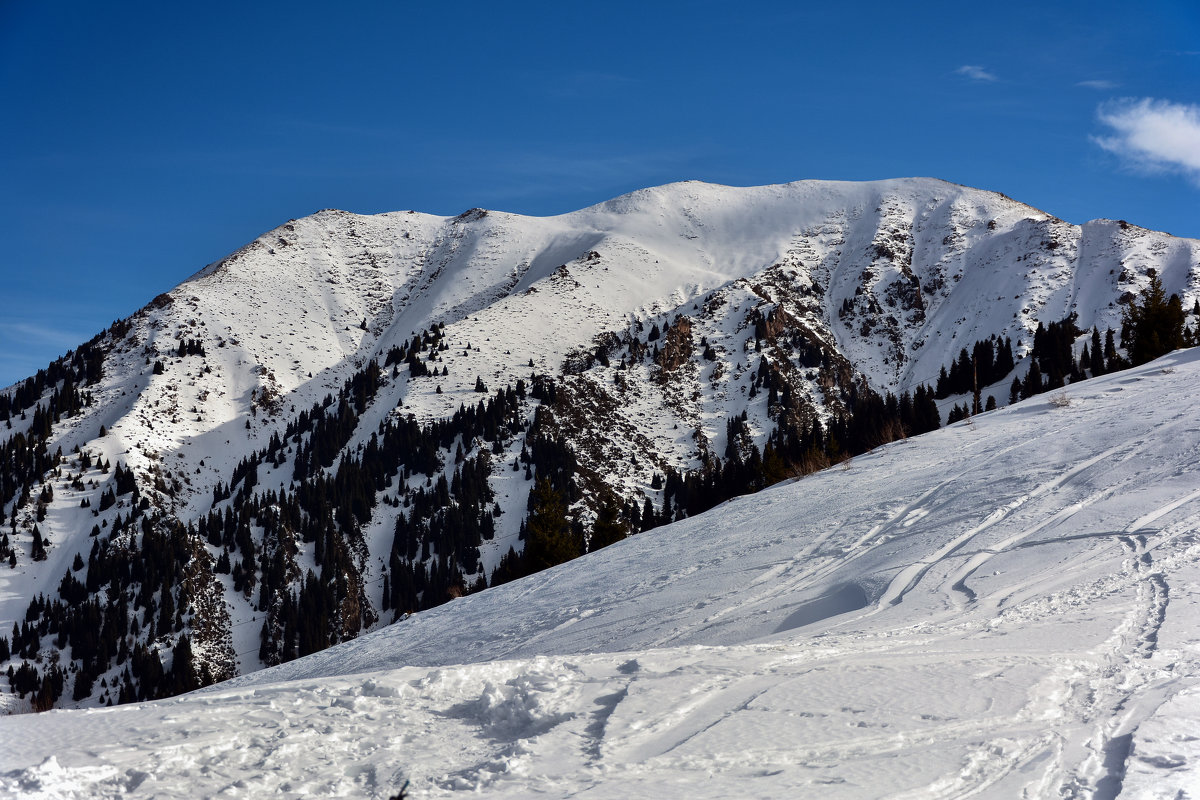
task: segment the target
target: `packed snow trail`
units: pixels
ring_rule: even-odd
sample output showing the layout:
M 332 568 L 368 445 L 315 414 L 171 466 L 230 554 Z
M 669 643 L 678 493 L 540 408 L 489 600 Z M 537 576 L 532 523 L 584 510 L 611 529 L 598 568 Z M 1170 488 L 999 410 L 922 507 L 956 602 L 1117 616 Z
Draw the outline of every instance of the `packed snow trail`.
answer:
M 408 779 L 413 797 L 660 797 L 995 798 L 1169 798 L 1200 784 L 1200 407 L 1200 352 L 1186 350 L 1144 367 L 1067 387 L 1070 406 L 1057 408 L 1045 396 L 861 456 L 846 465 L 731 502 L 702 516 L 644 534 L 530 578 L 472 595 L 316 655 L 172 700 L 109 709 L 0 718 L 0 794 L 34 798 L 135 797 L 389 797 Z

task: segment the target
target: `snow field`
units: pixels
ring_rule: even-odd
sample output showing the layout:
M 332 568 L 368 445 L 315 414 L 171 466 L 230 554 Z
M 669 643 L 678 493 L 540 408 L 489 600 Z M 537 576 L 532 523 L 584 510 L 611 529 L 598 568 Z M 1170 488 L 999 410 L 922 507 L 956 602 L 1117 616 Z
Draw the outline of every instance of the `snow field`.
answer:
M 527 579 L 469 596 L 315 655 L 177 699 L 111 709 L 1 718 L 0 793 L 23 797 L 388 796 L 409 779 L 414 796 L 757 797 L 904 798 L 1175 797 L 1195 784 L 1200 678 L 1200 413 L 1191 401 L 1200 378 L 1200 353 L 1186 350 L 1146 366 L 1067 388 L 1072 404 L 1056 408 L 1044 396 L 867 454 L 843 466 L 728 503 L 710 513 L 642 535 Z

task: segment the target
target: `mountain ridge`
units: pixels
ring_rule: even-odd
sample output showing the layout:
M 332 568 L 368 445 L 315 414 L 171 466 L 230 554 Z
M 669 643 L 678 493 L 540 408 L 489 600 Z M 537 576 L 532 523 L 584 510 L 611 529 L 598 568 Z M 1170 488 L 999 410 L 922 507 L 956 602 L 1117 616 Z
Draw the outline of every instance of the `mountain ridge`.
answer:
M 534 478 L 552 477 L 585 546 L 608 498 L 616 504 L 622 525 L 636 533 L 649 509 L 657 519 L 687 514 L 678 481 L 720 464 L 751 462 L 805 437 L 826 440 L 875 394 L 900 397 L 934 385 L 962 353 L 981 343 L 1010 346 L 1016 362 L 981 392 L 1005 406 L 1012 378 L 1025 378 L 1039 327 L 1072 318 L 1071 359 L 1091 328 L 1119 330 L 1123 308 L 1157 277 L 1189 307 L 1200 297 L 1200 244 L 1115 222 L 1069 224 L 1001 195 L 929 178 L 864 183 L 805 181 L 761 187 L 725 187 L 692 181 L 644 189 L 560 216 L 531 217 L 474 209 L 452 218 L 403 211 L 367 216 L 329 210 L 281 225 L 198 272 L 63 361 L 101 365 L 71 367 L 16 409 L 24 383 L 0 392 L 12 405 L 0 443 L 38 435 L 41 471 L 23 470 L 2 502 L 17 566 L 0 571 L 10 599 L 0 603 L 0 631 L 24 619 L 31 599 L 60 595 L 63 570 L 86 580 L 93 567 L 66 570 L 73 555 L 104 546 L 135 554 L 144 544 L 136 526 L 184 526 L 176 544 L 202 562 L 184 595 L 192 610 L 169 621 L 160 609 L 180 600 L 177 582 L 147 592 L 137 579 L 118 592 L 136 610 L 156 609 L 175 643 L 124 633 L 127 646 L 143 643 L 167 665 L 179 634 L 204 629 L 194 649 L 213 677 L 254 670 L 281 657 L 291 593 L 300 593 L 310 569 L 332 605 L 326 643 L 385 623 L 397 611 L 397 576 L 458 592 L 484 583 L 523 542 Z M 300 531 L 314 519 L 306 510 L 275 532 L 269 508 L 353 469 L 389 431 L 421 425 L 436 439 L 437 457 L 371 476 L 371 495 L 322 533 Z M 470 469 L 486 475 L 479 493 L 452 500 L 401 548 L 396 542 L 440 474 L 450 495 L 471 484 Z M 69 388 L 87 396 L 35 432 L 36 412 Z M 113 476 L 98 464 L 130 470 L 137 490 L 100 511 Z M 446 509 L 469 509 L 466 539 L 446 538 Z M 430 590 L 405 588 L 406 603 L 427 603 Z M 56 648 L 24 648 L 43 668 Z M 39 536 L 48 541 L 48 563 L 33 560 Z M 217 513 L 225 532 L 199 534 Z M 942 416 L 963 395 L 941 396 Z M 331 548 L 340 553 L 337 569 L 324 565 Z M 116 680 L 121 671 L 111 665 L 96 676 Z M 325 445 L 325 426 L 345 428 Z M 98 689 L 76 701 L 104 700 Z

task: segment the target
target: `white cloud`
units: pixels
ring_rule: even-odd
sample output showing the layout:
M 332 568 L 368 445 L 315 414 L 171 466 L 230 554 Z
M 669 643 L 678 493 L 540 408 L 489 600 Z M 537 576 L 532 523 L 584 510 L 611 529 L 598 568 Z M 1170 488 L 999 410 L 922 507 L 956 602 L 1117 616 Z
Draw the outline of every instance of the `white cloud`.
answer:
M 1185 173 L 1200 184 L 1200 106 L 1176 103 L 1150 98 L 1135 99 L 1127 98 L 1100 105 L 1098 112 L 1099 120 L 1114 131 L 1113 135 L 1093 138 L 1098 145 L 1124 159 L 1136 167 L 1153 171 L 1176 171 Z
M 1086 80 L 1078 82 L 1076 85 L 1080 87 L 1102 90 L 1110 90 L 1115 88 L 1120 85 L 1114 81 L 1099 79 L 1093 80 Z
M 998 80 L 997 76 L 978 65 L 964 65 L 955 70 L 956 74 L 962 75 L 977 81 L 993 82 Z

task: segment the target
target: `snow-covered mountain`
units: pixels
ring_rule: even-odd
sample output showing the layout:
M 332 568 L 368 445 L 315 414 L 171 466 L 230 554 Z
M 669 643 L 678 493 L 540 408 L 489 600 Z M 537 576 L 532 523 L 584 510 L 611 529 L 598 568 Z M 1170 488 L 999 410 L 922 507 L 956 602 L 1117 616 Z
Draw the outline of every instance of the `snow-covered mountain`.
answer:
M 807 182 L 744 189 L 688 182 L 648 189 L 560 217 L 532 218 L 475 209 L 450 219 L 405 211 L 368 217 L 330 210 L 287 223 L 205 269 L 29 381 L 0 393 L 0 509 L 8 523 L 0 573 L 0 632 L 9 632 L 9 708 L 85 705 L 169 694 L 303 655 L 529 569 L 518 563 L 532 507 L 554 503 L 530 492 L 542 477 L 565 506 L 575 548 L 594 546 L 603 523 L 635 532 L 694 512 L 720 499 L 916 431 L 911 402 L 978 345 L 1013 354 L 979 392 L 1003 406 L 1028 367 L 1038 326 L 1068 320 L 1073 356 L 1096 331 L 1119 330 L 1122 307 L 1156 276 L 1190 308 L 1200 297 L 1200 243 L 1107 220 L 1074 226 L 1000 195 L 924 178 L 865 183 Z M 965 399 L 954 385 L 941 410 Z
M 225 796 L 391 797 L 408 780 L 412 797 L 642 797 L 1015 798 L 1182 798 L 1200 785 L 1200 566 L 1200 413 L 1193 399 L 1200 379 L 1200 351 L 1193 349 L 874 450 L 834 469 L 783 484 L 622 542 L 533 576 L 460 599 L 315 655 L 180 698 L 132 706 L 1 718 L 0 793 L 30 798 Z

